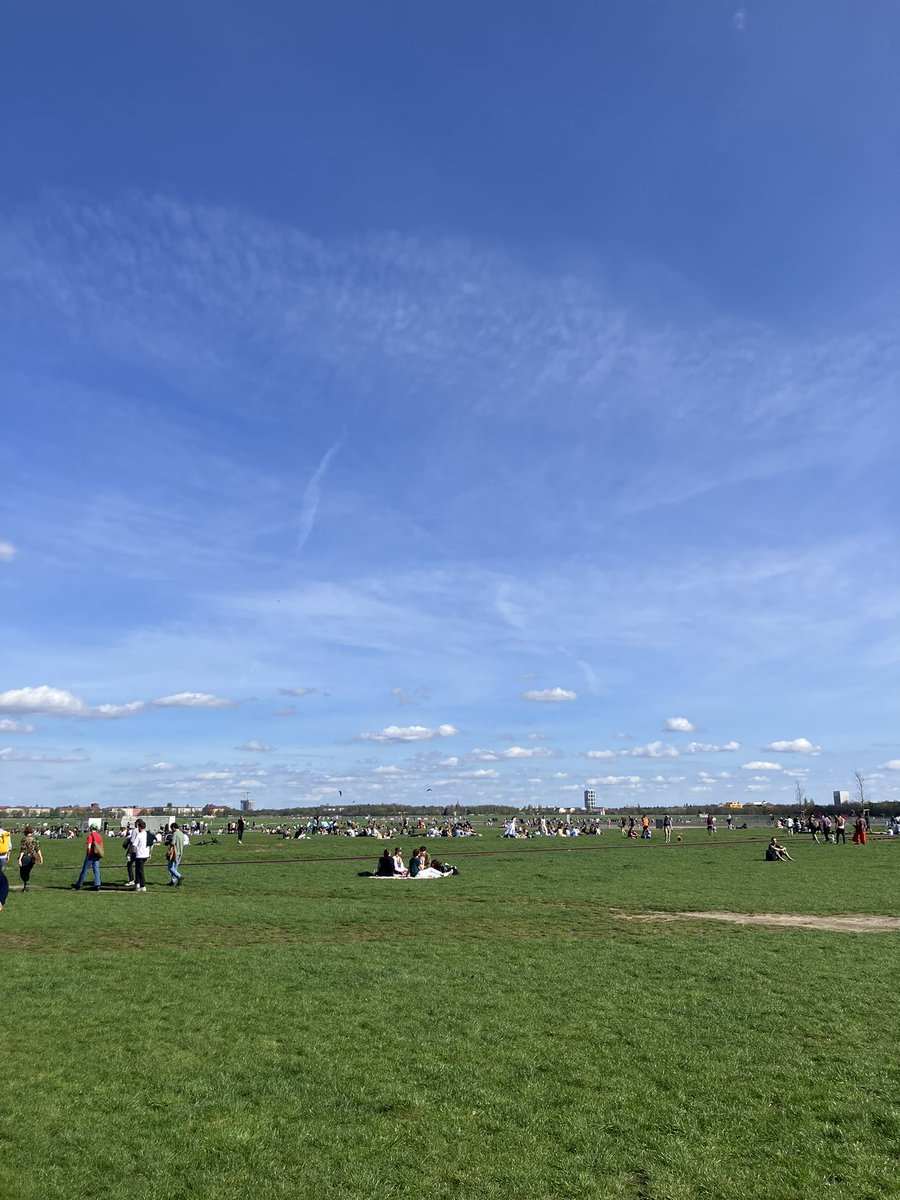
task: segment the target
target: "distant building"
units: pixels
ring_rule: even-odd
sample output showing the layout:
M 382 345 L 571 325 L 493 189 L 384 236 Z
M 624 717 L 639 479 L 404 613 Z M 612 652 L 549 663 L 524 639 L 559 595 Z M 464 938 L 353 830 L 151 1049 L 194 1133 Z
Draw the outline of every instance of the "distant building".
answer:
M 850 806 L 850 795 L 849 791 L 833 791 L 833 803 L 836 808 L 843 809 L 848 809 Z
M 249 798 L 241 799 L 240 809 L 241 807 L 241 812 L 246 813 L 250 812 L 252 809 L 252 803 Z
M 591 812 L 595 811 L 596 805 L 596 792 L 592 789 L 584 789 L 584 811 Z

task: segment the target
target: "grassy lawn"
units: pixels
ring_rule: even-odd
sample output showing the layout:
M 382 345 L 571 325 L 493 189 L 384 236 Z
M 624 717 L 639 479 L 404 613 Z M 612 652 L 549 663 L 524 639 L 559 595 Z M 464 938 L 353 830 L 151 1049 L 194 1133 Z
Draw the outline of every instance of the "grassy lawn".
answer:
M 714 845 L 697 829 L 680 845 L 626 843 L 614 831 L 599 839 L 504 842 L 490 830 L 480 839 L 435 842 L 432 852 L 460 866 L 458 878 L 409 884 L 358 878 L 357 871 L 373 867 L 379 843 L 340 838 L 288 843 L 255 835 L 188 850 L 185 887 L 169 890 L 158 850 L 145 896 L 122 891 L 121 850 L 108 845 L 102 894 L 71 892 L 81 843 L 47 842 L 29 894 L 13 892 L 0 920 L 6 1070 L 0 1105 L 3 1197 L 179 1198 L 362 1197 L 562 1198 L 895 1197 L 900 1176 L 900 1068 L 893 1002 L 900 980 L 897 933 L 859 934 L 737 927 L 706 921 L 630 921 L 627 914 L 714 909 L 748 912 L 900 914 L 900 845 L 830 847 L 793 839 L 796 864 L 763 863 L 764 830 L 718 835 Z

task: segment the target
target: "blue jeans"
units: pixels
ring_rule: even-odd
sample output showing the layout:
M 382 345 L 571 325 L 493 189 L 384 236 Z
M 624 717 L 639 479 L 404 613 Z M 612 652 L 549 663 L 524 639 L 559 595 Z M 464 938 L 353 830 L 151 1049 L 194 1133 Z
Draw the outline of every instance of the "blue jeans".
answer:
M 182 877 L 178 869 L 180 865 L 181 859 L 177 859 L 167 861 L 167 869 L 170 874 L 172 882 L 178 882 Z
M 4 869 L 8 862 L 8 856 L 2 856 L 0 859 L 0 906 L 5 905 L 6 903 L 10 887 L 10 885 Z
M 94 885 L 99 888 L 101 886 L 100 871 L 100 863 L 99 859 L 88 856 L 86 856 L 77 882 L 78 887 L 83 884 L 90 865 L 93 869 Z

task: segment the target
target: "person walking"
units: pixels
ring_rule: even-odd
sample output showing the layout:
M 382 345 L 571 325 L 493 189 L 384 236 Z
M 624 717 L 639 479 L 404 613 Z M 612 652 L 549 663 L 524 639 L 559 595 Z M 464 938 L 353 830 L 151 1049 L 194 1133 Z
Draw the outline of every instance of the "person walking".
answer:
M 861 814 L 857 816 L 854 825 L 854 832 L 852 840 L 855 844 L 867 845 L 867 828 L 865 819 Z
M 74 890 L 81 890 L 89 868 L 93 868 L 94 890 L 98 892 L 101 888 L 100 863 L 104 855 L 103 839 L 99 830 L 89 829 L 85 844 L 85 858 L 77 882 L 71 885 Z
M 19 874 L 22 882 L 22 892 L 28 891 L 31 872 L 34 866 L 42 864 L 42 853 L 32 827 L 25 825 L 18 861 Z
M 666 813 L 663 820 L 664 840 L 665 845 L 670 843 L 672 831 L 672 819 L 670 815 Z
M 245 827 L 245 823 L 242 816 L 239 816 L 237 823 L 237 835 L 238 845 L 243 846 L 243 838 Z
M 846 816 L 841 812 L 836 818 L 834 839 L 836 845 L 839 841 L 843 844 L 846 844 Z
M 146 822 L 141 818 L 137 818 L 132 834 L 131 843 L 133 851 L 135 879 L 135 892 L 146 892 L 145 868 L 151 854 L 151 848 L 146 831 Z
M 125 855 L 125 860 L 127 879 L 124 887 L 127 889 L 135 889 L 134 852 L 131 840 L 133 832 L 133 828 L 129 825 L 123 835 L 123 847 Z
M 8 863 L 11 852 L 11 834 L 0 825 L 0 911 L 2 911 L 6 903 L 10 887 L 8 879 L 5 873 L 5 868 Z
M 185 843 L 185 835 L 179 827 L 177 822 L 172 822 L 169 843 L 167 850 L 167 868 L 171 877 L 168 886 L 178 886 L 182 884 L 183 877 L 179 870 L 183 855 Z

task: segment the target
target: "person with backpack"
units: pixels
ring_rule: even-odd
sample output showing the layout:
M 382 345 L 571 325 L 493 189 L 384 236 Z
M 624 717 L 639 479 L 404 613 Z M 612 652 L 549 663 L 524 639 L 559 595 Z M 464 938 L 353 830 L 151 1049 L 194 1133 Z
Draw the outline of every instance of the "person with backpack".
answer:
M 9 882 L 4 869 L 9 860 L 11 852 L 11 834 L 0 825 L 0 912 L 6 903 L 10 887 Z
M 77 882 L 71 885 L 74 890 L 80 890 L 86 877 L 89 867 L 93 868 L 94 890 L 98 892 L 101 888 L 100 862 L 104 855 L 103 839 L 99 830 L 90 829 L 87 834 L 85 846 L 86 851 L 84 861 Z
M 31 872 L 34 866 L 43 863 L 42 853 L 32 827 L 26 825 L 23 831 L 23 836 L 18 859 L 19 874 L 22 881 L 22 892 L 28 891 Z

